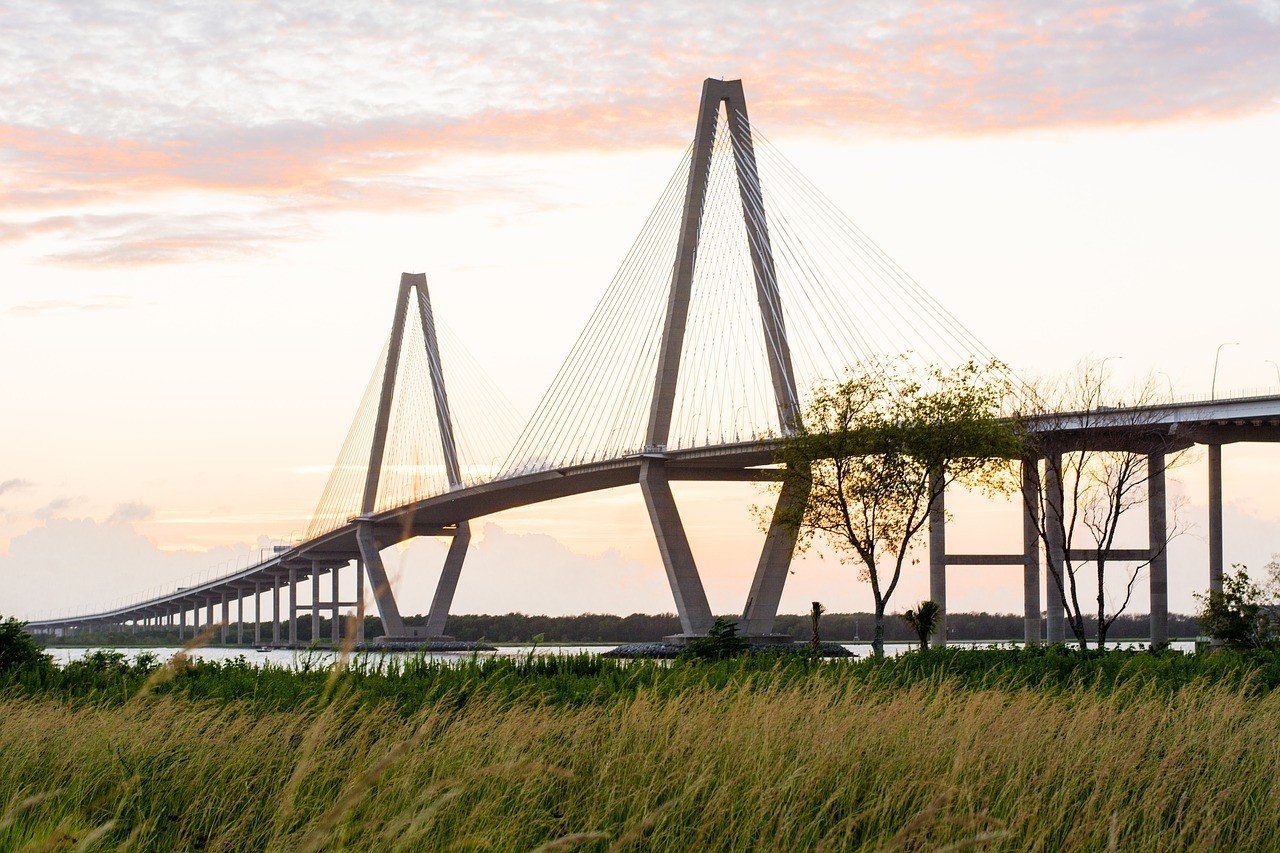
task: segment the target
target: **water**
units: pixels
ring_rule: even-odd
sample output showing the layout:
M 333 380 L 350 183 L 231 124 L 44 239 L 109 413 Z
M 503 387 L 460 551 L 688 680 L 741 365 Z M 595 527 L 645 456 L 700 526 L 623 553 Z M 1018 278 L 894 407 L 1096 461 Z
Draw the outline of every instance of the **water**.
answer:
M 333 651 L 274 649 L 260 652 L 250 647 L 203 647 L 190 652 L 191 657 L 205 660 L 224 661 L 243 656 L 249 663 L 257 665 L 270 664 L 280 667 L 294 667 L 302 660 L 329 663 L 336 655 Z M 616 648 L 618 644 L 596 644 L 592 645 L 503 645 L 490 652 L 438 652 L 427 654 L 427 658 L 445 661 L 457 661 L 476 656 L 521 657 L 531 655 L 554 655 L 599 654 Z M 82 658 L 90 652 L 104 649 L 122 653 L 130 660 L 143 653 L 155 654 L 162 662 L 182 650 L 177 647 L 122 647 L 52 647 L 47 650 L 59 665 Z M 951 648 L 986 648 L 996 644 L 1007 649 L 1021 644 L 1007 642 L 986 641 L 982 642 L 951 642 Z M 895 656 L 916 647 L 914 643 L 891 642 L 885 644 L 886 655 Z M 860 657 L 871 656 L 870 643 L 842 643 L 843 647 Z M 367 652 L 359 654 L 380 657 L 409 657 L 419 654 L 408 652 Z M 1194 651 L 1194 641 L 1174 641 L 1170 645 L 1173 649 L 1187 653 Z M 1127 649 L 1146 647 L 1145 642 L 1118 642 L 1115 647 Z

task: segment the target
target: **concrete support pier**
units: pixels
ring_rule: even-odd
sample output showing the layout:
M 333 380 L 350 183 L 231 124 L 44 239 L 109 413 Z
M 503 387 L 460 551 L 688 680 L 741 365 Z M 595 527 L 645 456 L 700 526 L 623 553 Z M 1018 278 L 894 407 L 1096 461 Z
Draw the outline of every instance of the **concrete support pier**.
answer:
M 1062 454 L 1055 454 L 1046 459 L 1045 470 L 1045 501 L 1046 515 L 1044 522 L 1047 542 L 1046 555 L 1046 612 L 1045 639 L 1049 644 L 1065 642 L 1064 591 L 1067 585 L 1063 516 L 1064 497 L 1062 478 Z
M 1165 466 L 1166 460 L 1162 450 L 1147 455 L 1148 475 L 1148 505 L 1149 543 L 1152 555 L 1149 567 L 1150 605 L 1150 638 L 1153 645 L 1166 643 L 1168 639 L 1167 618 L 1168 614 L 1167 587 L 1167 519 Z
M 1025 459 L 1021 463 L 1023 512 L 1023 537 L 1024 641 L 1028 646 L 1042 641 L 1042 626 L 1040 586 L 1040 553 L 1041 547 L 1039 521 L 1040 505 L 1038 468 L 1039 460 Z
M 312 643 L 318 642 L 320 638 L 320 564 L 313 561 L 311 567 L 311 617 L 310 621 L 311 625 L 310 639 Z
M 288 641 L 290 646 L 296 646 L 298 642 L 298 601 L 297 572 L 296 568 L 291 566 L 289 570 L 289 622 Z
M 705 635 L 713 622 L 713 617 L 662 462 L 657 460 L 646 460 L 641 464 L 640 484 L 680 619 L 683 635 Z
M 1209 590 L 1221 593 L 1224 569 L 1223 518 L 1222 448 L 1221 444 L 1209 444 L 1208 449 L 1208 546 Z
M 745 635 L 763 637 L 772 635 L 779 604 L 794 553 L 798 531 L 796 527 L 785 521 L 803 508 L 808 499 L 809 487 L 801 481 L 789 478 L 782 486 L 753 580 L 740 624 L 740 632 Z
M 940 480 L 940 475 L 934 473 L 930 478 L 930 493 L 937 495 L 929 510 L 929 590 L 930 598 L 939 608 L 935 631 L 930 639 L 934 647 L 946 647 L 947 576 L 945 486 Z
M 451 540 L 428 614 L 426 633 L 428 637 L 445 637 L 447 620 L 471 537 L 470 526 L 466 521 L 458 524 Z
M 278 646 L 281 644 L 281 612 L 280 595 L 281 589 L 278 577 L 272 577 L 272 611 L 273 615 L 272 630 L 272 639 L 273 645 Z
M 331 641 L 336 648 L 341 642 L 340 597 L 340 566 L 335 566 L 331 571 Z

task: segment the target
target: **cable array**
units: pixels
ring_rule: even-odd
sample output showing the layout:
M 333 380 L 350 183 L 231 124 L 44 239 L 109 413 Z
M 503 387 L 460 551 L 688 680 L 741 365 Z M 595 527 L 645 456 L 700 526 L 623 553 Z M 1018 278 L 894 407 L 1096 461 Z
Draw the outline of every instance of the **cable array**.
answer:
M 747 134 L 735 135 L 722 109 L 715 126 L 670 431 L 665 448 L 682 449 L 758 440 L 784 433 L 781 412 L 804 407 L 818 386 L 888 356 L 902 356 L 921 366 L 954 367 L 966 361 L 991 362 L 995 357 L 972 333 L 881 250 L 740 113 L 734 117 Z M 643 450 L 691 160 L 691 149 L 686 154 L 508 459 L 504 476 L 619 458 Z M 770 365 L 789 360 L 795 388 L 775 388 Z M 753 264 L 752 250 L 774 263 Z M 1009 375 L 1013 388 L 1026 388 Z
M 419 301 L 407 300 L 403 318 L 404 330 L 399 353 L 374 511 L 381 512 L 447 492 L 449 488 L 442 437 L 437 414 L 437 388 L 441 388 L 451 421 L 462 486 L 475 485 L 495 478 L 520 426 L 513 407 L 447 325 L 433 318 L 439 349 L 442 384 L 433 381 Z M 307 531 L 308 539 L 338 528 L 360 514 L 389 345 L 388 341 L 377 361 L 339 455 Z

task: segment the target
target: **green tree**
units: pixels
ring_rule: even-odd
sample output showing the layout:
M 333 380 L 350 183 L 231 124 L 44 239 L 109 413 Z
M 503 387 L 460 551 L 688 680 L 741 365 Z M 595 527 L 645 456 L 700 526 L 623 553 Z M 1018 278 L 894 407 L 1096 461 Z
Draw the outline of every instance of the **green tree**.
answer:
M 1196 617 L 1205 634 L 1229 648 L 1244 649 L 1272 648 L 1280 642 L 1280 621 L 1277 617 L 1274 589 L 1270 593 L 1249 577 L 1245 566 L 1234 564 L 1235 573 L 1224 574 L 1222 590 L 1196 595 L 1201 605 Z
M 883 655 L 885 611 L 933 507 L 946 487 L 952 484 L 1003 492 L 1012 486 L 1008 460 L 1021 457 L 1022 440 L 1016 423 L 999 415 L 1010 389 L 1003 364 L 968 362 L 953 370 L 915 370 L 907 357 L 862 363 L 837 384 L 818 386 L 794 434 L 783 440 L 777 454 L 784 480 L 796 478 L 809 497 L 802 505 L 780 508 L 776 519 L 797 531 L 797 546 L 804 550 L 818 538 L 832 548 L 841 561 L 858 566 L 860 578 L 870 583 L 875 605 L 873 651 Z
M 13 618 L 0 620 L 0 674 L 24 668 L 45 667 L 50 665 L 50 658 L 32 636 L 25 631 L 23 623 Z
M 938 604 L 931 600 L 924 600 L 913 610 L 909 609 L 902 614 L 902 619 L 910 625 L 917 635 L 921 650 L 927 650 L 929 646 L 929 638 L 937 627 L 940 608 Z

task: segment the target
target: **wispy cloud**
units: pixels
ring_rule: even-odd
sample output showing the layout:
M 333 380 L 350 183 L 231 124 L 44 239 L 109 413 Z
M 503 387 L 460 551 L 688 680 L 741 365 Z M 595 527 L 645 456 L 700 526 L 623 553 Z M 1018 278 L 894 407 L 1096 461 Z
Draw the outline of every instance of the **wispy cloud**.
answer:
M 99 295 L 77 300 L 63 299 L 39 300 L 16 304 L 6 309 L 6 314 L 32 317 L 53 314 L 108 311 L 122 309 L 133 303 L 129 297 L 114 295 Z
M 19 491 L 31 488 L 34 484 L 27 480 L 18 478 L 14 478 L 3 481 L 0 481 L 0 496 L 7 493 Z
M 144 521 L 152 518 L 155 512 L 153 507 L 139 502 L 126 502 L 117 506 L 105 522 L 109 524 L 114 523 L 128 524 Z
M 85 502 L 85 497 L 57 497 L 31 514 L 38 519 L 47 520 L 60 517 L 68 510 L 74 506 Z
M 1010 4 L 991 0 L 946 0 L 856 5 L 826 0 L 767 8 L 756 4 L 558 4 L 514 0 L 493 3 L 363 4 L 355 11 L 325 3 L 177 5 L 161 14 L 139 3 L 29 4 L 7 12 L 0 56 L 0 214 L 0 240 L 62 234 L 68 247 L 47 255 L 52 262 L 134 264 L 258 254 L 278 242 L 306 236 L 305 220 L 323 210 L 437 208 L 458 203 L 468 193 L 440 177 L 443 165 L 459 155 L 633 148 L 684 141 L 699 80 L 708 74 L 745 77 L 756 118 L 764 127 L 842 134 L 858 128 L 898 134 L 998 133 L 1027 128 L 1141 123 L 1241 115 L 1274 108 L 1280 92 L 1280 8 L 1273 2 L 1167 0 L 1121 3 Z M 210 215 L 167 225 L 139 214 L 132 223 L 67 215 L 97 206 L 145 203 L 167 194 L 191 191 L 254 199 L 256 228 Z

